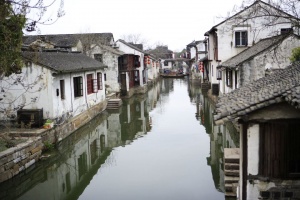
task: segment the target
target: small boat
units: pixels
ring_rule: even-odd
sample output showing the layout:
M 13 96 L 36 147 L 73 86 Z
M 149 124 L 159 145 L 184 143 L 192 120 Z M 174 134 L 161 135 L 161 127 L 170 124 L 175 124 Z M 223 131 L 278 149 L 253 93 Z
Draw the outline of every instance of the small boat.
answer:
M 168 74 L 162 73 L 161 76 L 165 78 L 184 78 L 185 75 L 184 74 L 180 74 L 176 73 L 177 74 L 169 73 Z

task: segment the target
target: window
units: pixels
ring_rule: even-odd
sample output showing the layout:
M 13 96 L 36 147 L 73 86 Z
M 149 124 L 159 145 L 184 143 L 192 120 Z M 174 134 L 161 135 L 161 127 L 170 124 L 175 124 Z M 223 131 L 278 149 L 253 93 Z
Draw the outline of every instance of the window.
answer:
M 83 154 L 81 154 L 77 160 L 78 164 L 78 171 L 79 179 L 85 174 L 86 174 L 88 169 L 87 160 L 87 155 L 85 151 Z
M 93 93 L 93 75 L 92 74 L 88 74 L 87 77 L 87 84 L 86 82 L 87 86 L 87 94 L 89 94 Z
M 106 72 L 104 75 L 104 81 L 107 81 Z
M 61 99 L 65 99 L 65 84 L 64 80 L 60 80 L 60 87 L 61 95 Z
M 103 88 L 102 77 L 102 73 L 97 73 L 97 86 L 98 90 L 102 90 Z
M 166 61 L 164 61 L 164 66 L 168 66 L 168 62 Z
M 94 54 L 94 59 L 100 62 L 103 62 L 103 55 L 101 54 Z
M 265 123 L 260 124 L 260 141 L 259 145 L 260 151 L 259 174 L 266 177 L 275 178 L 300 178 L 300 147 L 299 143 L 300 137 L 299 121 L 295 120 L 287 120 L 285 121 L 273 121 Z
M 81 76 L 77 77 L 75 77 L 73 78 L 74 90 L 74 96 L 77 97 L 83 96 L 83 81 Z
M 227 68 L 226 71 L 226 84 L 228 87 L 232 87 L 232 70 Z
M 219 68 L 217 71 L 217 80 L 222 80 L 222 72 Z
M 236 31 L 235 34 L 235 46 L 247 46 L 248 44 L 248 40 L 247 31 Z
M 292 32 L 294 30 L 291 28 L 282 28 L 281 30 L 281 34 L 287 34 Z
M 134 67 L 140 67 L 140 65 L 139 56 L 134 56 Z

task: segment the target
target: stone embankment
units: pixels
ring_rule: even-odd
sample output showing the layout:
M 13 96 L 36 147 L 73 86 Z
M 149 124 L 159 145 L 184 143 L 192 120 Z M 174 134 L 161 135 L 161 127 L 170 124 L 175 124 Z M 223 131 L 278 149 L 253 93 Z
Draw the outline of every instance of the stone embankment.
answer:
M 0 152 L 0 182 L 3 182 L 22 172 L 30 167 L 39 160 L 41 159 L 43 149 L 48 145 L 55 144 L 59 142 L 87 123 L 96 116 L 100 113 L 105 110 L 107 105 L 107 101 L 94 106 L 90 108 L 86 111 L 64 123 L 63 125 L 55 126 L 49 129 L 11 129 L 8 136 L 25 139 L 26 141 L 4 151 Z
M 20 138 L 25 141 L 15 146 L 4 151 L 0 152 L 0 182 L 3 182 L 11 178 L 29 168 L 42 158 L 42 153 L 46 146 L 55 144 L 59 142 L 67 137 L 75 131 L 87 123 L 96 116 L 107 108 L 108 101 L 112 99 L 113 104 L 117 102 L 117 105 L 112 105 L 113 107 L 117 106 L 118 107 L 122 104 L 122 100 L 115 100 L 117 95 L 113 93 L 108 96 L 105 102 L 96 105 L 90 108 L 86 111 L 73 118 L 61 125 L 55 126 L 53 128 L 45 129 L 25 129 L 17 128 L 9 130 L 9 136 L 17 138 Z M 154 85 L 158 79 L 156 79 L 149 84 L 149 87 L 135 88 L 135 94 L 143 93 Z

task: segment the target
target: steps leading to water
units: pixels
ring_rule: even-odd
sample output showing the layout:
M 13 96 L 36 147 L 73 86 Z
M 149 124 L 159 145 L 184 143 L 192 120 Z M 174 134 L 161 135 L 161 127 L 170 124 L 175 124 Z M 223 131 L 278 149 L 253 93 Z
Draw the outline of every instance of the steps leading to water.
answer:
M 107 105 L 107 109 L 118 109 L 122 104 L 122 100 L 120 99 L 109 99 Z
M 237 195 L 237 190 L 239 179 L 239 165 L 240 155 L 239 148 L 225 148 L 224 151 L 224 172 L 225 192 L 225 196 L 228 197 L 236 197 Z

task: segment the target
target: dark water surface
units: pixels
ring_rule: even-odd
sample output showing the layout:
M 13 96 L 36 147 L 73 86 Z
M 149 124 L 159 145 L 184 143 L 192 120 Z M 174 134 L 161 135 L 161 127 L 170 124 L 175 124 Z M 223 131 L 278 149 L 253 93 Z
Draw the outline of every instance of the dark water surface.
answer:
M 57 149 L 50 158 L 37 164 L 32 170 L 28 169 L 26 173 L 12 180 L 0 185 L 0 199 L 73 199 L 134 200 L 191 200 L 224 199 L 224 186 L 222 182 L 222 163 L 219 163 L 222 155 L 222 144 L 229 147 L 232 139 L 221 139 L 229 136 L 212 137 L 220 128 L 213 127 L 210 118 L 211 110 L 204 111 L 204 104 L 207 100 L 201 95 L 199 88 L 191 88 L 186 79 L 164 79 L 153 87 L 146 95 L 133 97 L 124 101 L 123 105 L 119 110 L 102 114 L 58 145 Z

